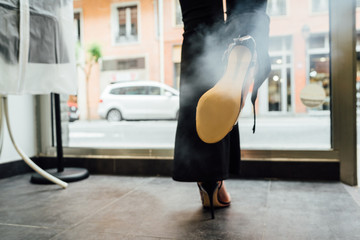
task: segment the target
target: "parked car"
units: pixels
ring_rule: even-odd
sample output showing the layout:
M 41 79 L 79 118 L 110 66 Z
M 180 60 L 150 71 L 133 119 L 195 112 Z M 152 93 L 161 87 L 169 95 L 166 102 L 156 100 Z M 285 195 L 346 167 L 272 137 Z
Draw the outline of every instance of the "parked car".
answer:
M 132 120 L 166 119 L 177 119 L 179 108 L 179 92 L 175 89 L 161 83 L 153 81 L 131 81 L 127 82 L 120 82 L 108 85 L 101 95 L 98 111 L 101 118 L 105 118 L 109 121 Z

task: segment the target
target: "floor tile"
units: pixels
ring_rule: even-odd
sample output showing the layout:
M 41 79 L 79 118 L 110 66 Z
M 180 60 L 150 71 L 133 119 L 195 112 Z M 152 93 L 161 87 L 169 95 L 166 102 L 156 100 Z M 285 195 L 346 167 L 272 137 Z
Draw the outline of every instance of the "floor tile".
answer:
M 85 180 L 79 182 L 71 183 L 67 189 L 62 189 L 55 185 L 35 185 L 28 182 L 27 176 L 20 181 L 16 178 L 14 180 L 12 188 L 0 186 L 1 193 L 0 200 L 0 223 L 5 223 L 31 225 L 50 227 L 65 228 L 82 220 L 117 199 L 126 194 L 144 181 L 148 181 L 143 178 L 123 178 L 108 176 L 104 177 L 95 175 Z
M 245 180 L 233 179 L 225 181 L 232 198 L 232 205 L 228 208 L 215 210 L 215 219 L 211 220 L 209 210 L 202 207 L 200 197 L 196 183 L 180 183 L 164 177 L 132 177 L 101 175 L 92 175 L 89 179 L 70 184 L 68 189 L 64 190 L 55 185 L 36 185 L 29 183 L 30 174 L 0 180 L 0 239 L 55 239 L 59 240 L 68 239 L 134 239 L 138 240 L 149 239 L 190 239 L 273 240 L 342 239 L 351 240 L 360 239 L 360 198 L 360 191 L 356 188 L 351 188 L 337 182 L 313 182 L 266 180 Z
M 62 230 L 58 230 L 60 229 L 43 228 L 28 226 L 24 226 L 6 225 L 0 224 L 0 239 L 5 240 L 11 240 L 28 239 L 45 240 L 49 239 L 54 236 Z

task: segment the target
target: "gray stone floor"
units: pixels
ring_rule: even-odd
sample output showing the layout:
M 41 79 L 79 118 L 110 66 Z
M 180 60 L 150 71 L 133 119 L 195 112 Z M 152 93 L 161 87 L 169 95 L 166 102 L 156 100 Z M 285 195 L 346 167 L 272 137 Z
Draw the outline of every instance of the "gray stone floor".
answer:
M 174 182 L 171 178 L 151 177 L 135 177 L 92 175 L 89 179 L 70 184 L 66 191 L 55 185 L 35 185 L 28 183 L 31 175 L 27 174 L 0 180 L 0 240 L 25 239 L 72 239 L 141 239 L 239 239 L 243 240 L 252 239 L 300 240 L 307 239 L 343 239 L 355 240 L 360 239 L 360 192 L 358 188 L 349 187 L 337 182 L 307 182 L 268 180 L 227 180 L 227 186 L 232 196 L 233 202 L 230 208 L 215 210 L 215 220 L 210 220 L 210 213 L 201 207 L 199 194 L 195 184 Z

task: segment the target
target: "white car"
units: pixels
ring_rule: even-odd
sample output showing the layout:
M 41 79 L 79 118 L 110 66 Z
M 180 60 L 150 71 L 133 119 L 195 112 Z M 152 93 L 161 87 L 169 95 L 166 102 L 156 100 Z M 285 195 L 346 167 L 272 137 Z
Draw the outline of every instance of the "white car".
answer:
M 102 94 L 101 94 L 98 112 L 101 118 L 105 118 L 109 121 L 132 120 L 164 119 L 177 119 L 179 108 L 179 92 L 175 89 L 161 83 L 153 81 L 130 81 L 126 82 L 120 82 L 112 84 L 106 87 Z

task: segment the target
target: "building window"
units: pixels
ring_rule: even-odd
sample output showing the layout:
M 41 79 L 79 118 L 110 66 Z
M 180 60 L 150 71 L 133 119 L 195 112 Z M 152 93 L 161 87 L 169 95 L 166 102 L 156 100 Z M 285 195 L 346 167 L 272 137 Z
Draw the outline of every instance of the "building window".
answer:
M 182 25 L 182 14 L 180 5 L 179 0 L 174 0 L 175 4 L 175 25 Z
M 318 13 L 327 12 L 329 8 L 329 0 L 311 0 L 312 12 L 314 13 Z
M 271 64 L 272 71 L 270 73 L 268 77 L 268 112 L 293 112 L 292 89 L 292 41 L 291 43 L 292 38 L 289 36 L 282 36 L 280 37 L 270 37 L 269 48 Z
M 179 84 L 180 86 L 180 75 L 181 63 L 174 63 L 174 81 L 173 86 L 175 89 L 179 89 L 180 88 Z
M 271 16 L 283 16 L 287 14 L 287 8 L 286 1 L 288 0 L 269 0 L 267 4 L 267 13 Z
M 145 67 L 145 59 L 143 58 L 133 58 L 131 59 L 121 59 L 107 60 L 103 60 L 102 67 L 102 71 L 114 71 L 121 70 L 140 69 L 144 69 Z
M 174 73 L 173 86 L 175 89 L 179 89 L 180 83 L 180 78 L 181 60 L 181 45 L 176 45 L 174 46 L 173 47 L 173 53 L 172 59 L 174 68 Z
M 325 35 L 313 35 L 315 36 L 311 36 L 309 40 L 309 48 L 312 49 L 322 49 L 326 47 L 326 43 L 327 43 Z
M 113 25 L 114 37 L 115 43 L 121 43 L 134 42 L 138 41 L 138 28 L 139 30 L 138 24 L 139 26 L 138 6 L 136 5 L 128 5 L 126 6 L 119 6 L 115 7 L 115 10 L 113 10 Z
M 80 18 L 80 14 L 79 12 L 75 12 L 74 15 L 74 31 L 75 39 L 77 42 L 81 42 L 81 27 Z

